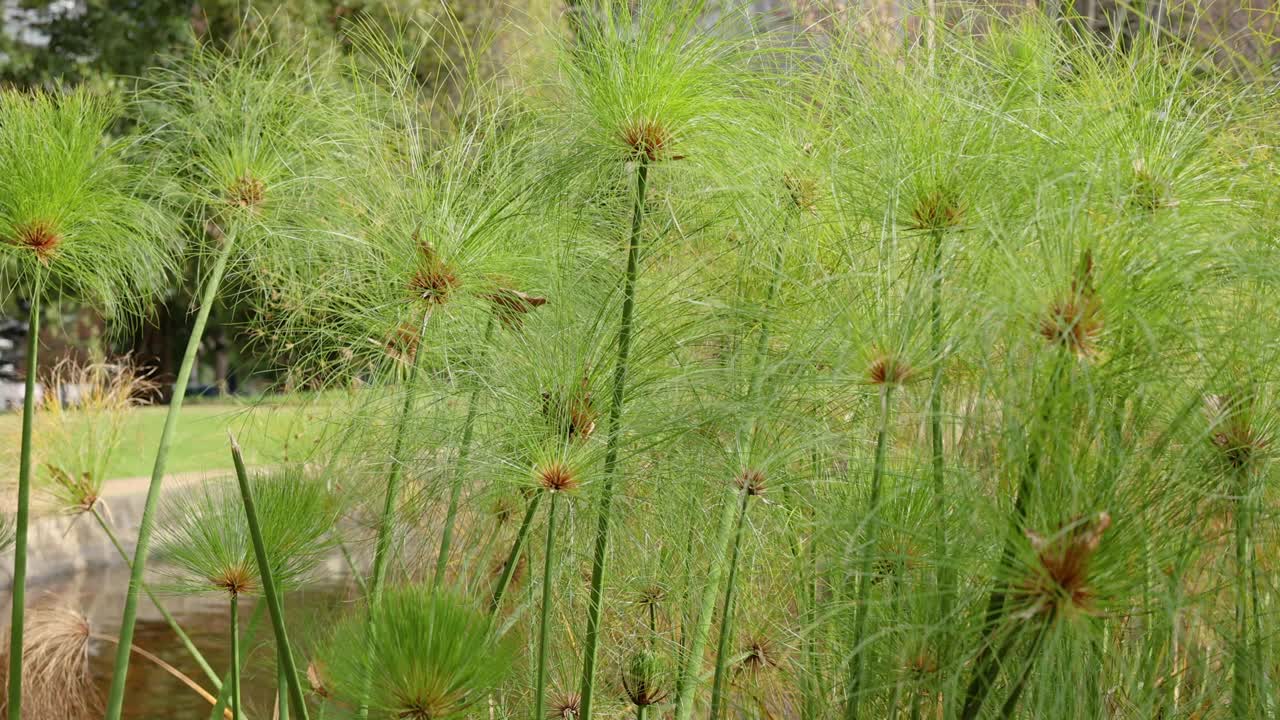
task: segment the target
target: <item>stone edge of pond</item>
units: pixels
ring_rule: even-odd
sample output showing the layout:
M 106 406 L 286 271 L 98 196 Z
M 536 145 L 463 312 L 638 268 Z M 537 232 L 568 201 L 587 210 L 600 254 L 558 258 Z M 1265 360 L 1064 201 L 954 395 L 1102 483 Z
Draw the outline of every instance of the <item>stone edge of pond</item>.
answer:
M 124 566 L 124 561 L 92 516 L 86 514 L 72 515 L 43 513 L 33 517 L 29 526 L 27 582 L 29 586 L 36 587 L 70 575 L 111 566 Z M 148 487 L 148 478 L 129 478 L 107 482 L 100 510 L 114 529 L 122 545 L 132 555 Z M 165 493 L 209 479 L 227 476 L 227 470 L 207 473 L 185 473 L 167 477 L 164 486 Z M 0 590 L 8 590 L 12 585 L 13 553 L 6 553 L 0 560 Z

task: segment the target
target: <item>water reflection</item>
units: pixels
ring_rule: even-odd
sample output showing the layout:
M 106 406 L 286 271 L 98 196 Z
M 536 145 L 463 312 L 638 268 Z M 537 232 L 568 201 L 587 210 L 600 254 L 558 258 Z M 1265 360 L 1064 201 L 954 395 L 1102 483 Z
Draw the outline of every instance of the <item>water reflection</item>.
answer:
M 32 603 L 55 603 L 73 607 L 88 615 L 95 633 L 116 636 L 130 574 L 123 566 L 86 573 L 28 590 Z M 212 707 L 182 682 L 153 663 L 135 654 L 131 661 L 124 716 L 130 720 L 207 720 Z M 218 674 L 225 672 L 230 661 L 226 602 L 215 596 L 160 596 L 162 601 Z M 247 717 L 271 719 L 275 684 L 274 643 L 265 608 L 252 638 L 248 634 L 257 599 L 241 600 L 243 647 L 248 656 L 242 689 Z M 286 611 L 300 643 L 305 646 L 309 628 L 325 627 L 325 619 L 337 612 L 343 603 L 356 597 L 349 577 L 335 571 L 328 580 L 287 595 Z M 149 600 L 142 599 L 133 644 L 162 658 L 215 695 L 211 684 Z M 90 664 L 100 690 L 104 696 L 109 684 L 116 646 L 106 641 L 92 642 Z

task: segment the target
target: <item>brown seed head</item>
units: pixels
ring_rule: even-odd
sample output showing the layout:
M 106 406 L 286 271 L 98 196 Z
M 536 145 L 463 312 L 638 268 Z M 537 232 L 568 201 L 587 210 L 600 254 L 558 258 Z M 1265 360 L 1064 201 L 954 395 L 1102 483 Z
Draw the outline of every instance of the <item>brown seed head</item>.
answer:
M 555 492 L 572 490 L 579 485 L 576 474 L 565 464 L 559 461 L 552 461 L 535 469 L 535 477 L 539 486 L 546 490 Z
M 576 720 L 580 716 L 581 698 L 577 693 L 562 693 L 556 695 L 549 704 L 547 712 L 547 720 Z
M 100 501 L 98 489 L 89 472 L 84 472 L 79 477 L 75 477 L 61 467 L 45 462 L 45 467 L 52 481 L 61 488 L 59 497 L 65 499 L 70 505 L 62 509 L 73 514 L 86 513 L 92 511 Z
M 265 199 L 265 185 L 263 181 L 254 177 L 250 173 L 246 173 L 231 183 L 227 190 L 226 201 L 229 206 L 250 210 L 255 210 L 261 207 Z
M 313 693 L 322 698 L 326 698 L 330 697 L 330 693 L 324 679 L 324 672 L 323 665 L 314 660 L 309 662 L 306 671 L 308 683 Z
M 48 264 L 55 254 L 62 240 L 53 222 L 44 220 L 36 220 L 16 226 L 9 241 L 14 246 L 30 249 L 41 264 Z
M 595 431 L 598 414 L 593 402 L 593 394 L 590 389 L 590 377 L 585 371 L 576 387 L 555 393 L 544 391 L 542 395 L 542 415 L 551 424 L 554 432 L 563 433 L 569 441 L 587 440 Z
M 424 690 L 413 694 L 402 693 L 395 701 L 394 717 L 400 720 L 437 720 L 455 711 L 454 700 L 456 692 L 443 696 L 435 691 Z
M 516 560 L 515 568 L 510 579 L 510 589 L 516 588 L 524 578 L 527 568 L 526 555 L 522 553 Z M 508 560 L 504 557 L 495 560 L 492 565 L 490 570 L 490 574 L 495 581 L 499 580 L 505 573 Z
M 780 658 L 771 640 L 761 634 L 749 637 L 742 650 L 741 659 L 738 664 L 739 671 L 754 674 L 762 673 L 779 665 Z
M 491 506 L 491 512 L 496 522 L 500 525 L 504 525 L 511 521 L 516 515 L 518 511 L 517 504 L 513 498 L 504 495 L 497 498 Z
M 906 663 L 906 669 L 911 673 L 918 676 L 930 675 L 936 672 L 938 669 L 936 658 L 928 652 L 922 650 L 912 655 Z
M 494 312 L 507 328 L 515 330 L 521 326 L 523 315 L 547 303 L 547 298 L 531 295 L 517 290 L 506 288 L 500 288 L 484 297 L 494 306 Z
M 1029 530 L 1024 532 L 1037 556 L 1037 564 L 1032 569 L 1031 576 L 1022 582 L 1016 594 L 1022 609 L 1015 614 L 1024 620 L 1039 617 L 1052 620 L 1070 612 L 1090 612 L 1095 592 L 1090 586 L 1090 564 L 1099 547 L 1103 535 L 1112 523 L 1108 512 L 1102 512 L 1091 518 L 1077 518 L 1048 538 Z
M 867 380 L 870 384 L 882 386 L 893 386 L 902 385 L 914 378 L 914 370 L 905 360 L 891 353 L 877 350 L 873 355 L 866 372 Z
M 460 281 L 453 269 L 441 259 L 431 244 L 418 239 L 418 234 L 415 230 L 414 238 L 418 241 L 419 263 L 409 283 L 409 288 L 415 299 L 432 304 L 442 304 L 447 302 L 451 293 L 460 285 Z
M 92 630 L 87 617 L 70 607 L 35 607 L 27 611 L 23 645 L 23 718 L 57 718 L 61 720 L 83 720 L 100 716 L 100 699 L 96 691 L 89 663 Z
M 1049 342 L 1063 347 L 1082 359 L 1094 357 L 1098 351 L 1098 343 L 1104 328 L 1104 321 L 1101 302 L 1093 285 L 1094 266 L 1091 251 L 1085 251 L 1081 267 L 1068 292 L 1052 303 L 1042 315 L 1038 325 L 1039 333 Z
M 622 675 L 623 686 L 629 700 L 635 707 L 648 707 L 662 702 L 667 696 L 667 692 L 658 687 L 658 660 L 649 650 L 641 650 L 633 655 Z
M 1270 434 L 1254 422 L 1247 403 L 1235 399 L 1229 396 L 1217 394 L 1205 396 L 1205 409 L 1212 428 L 1210 440 L 1222 459 L 1233 469 L 1244 469 L 1267 450 L 1271 442 Z
M 225 591 L 230 595 L 235 596 L 245 594 L 253 589 L 255 582 L 255 577 L 249 562 L 244 562 L 222 569 L 219 573 L 207 579 L 212 585 Z
M 413 323 L 407 321 L 390 331 L 383 344 L 388 355 L 396 359 L 407 363 L 412 360 L 419 346 L 419 327 Z
M 644 118 L 629 120 L 623 127 L 620 134 L 621 141 L 629 150 L 630 155 L 634 158 L 644 158 L 651 162 L 684 159 L 683 155 L 672 155 L 673 138 L 670 131 L 660 122 Z
M 652 583 L 645 586 L 638 592 L 636 601 L 639 605 L 647 607 L 659 605 L 665 599 L 667 591 L 665 587 L 657 583 Z
M 916 198 L 911 208 L 911 218 L 910 227 L 915 230 L 930 231 L 939 231 L 957 227 L 964 219 L 965 207 L 955 191 L 948 189 L 936 189 L 927 192 Z
M 746 469 L 735 478 L 735 482 L 739 489 L 744 489 L 749 496 L 758 496 L 762 495 L 766 487 L 767 478 L 763 471 L 752 469 Z

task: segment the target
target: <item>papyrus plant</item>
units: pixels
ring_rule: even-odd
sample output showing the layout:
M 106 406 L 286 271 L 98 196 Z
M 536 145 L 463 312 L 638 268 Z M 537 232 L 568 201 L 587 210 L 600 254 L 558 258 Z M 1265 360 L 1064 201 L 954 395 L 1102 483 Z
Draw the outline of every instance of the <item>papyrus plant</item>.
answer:
M 242 48 L 223 52 L 200 47 L 191 58 L 153 75 L 138 104 L 148 131 L 148 143 L 166 204 L 186 223 L 187 256 L 196 267 L 199 281 L 197 313 L 177 376 L 157 451 L 134 556 L 132 578 L 122 617 L 121 640 L 107 706 L 107 718 L 119 720 L 122 711 L 131 643 L 155 517 L 160 501 L 168 455 L 205 325 L 224 288 L 224 278 L 242 294 L 263 294 L 283 276 L 296 278 L 340 256 L 338 249 L 352 244 L 325 220 L 338 214 L 332 192 L 338 168 L 348 161 L 342 123 L 346 96 L 335 88 L 326 63 L 291 53 L 291 49 L 254 41 Z
M 94 304 L 102 314 L 117 321 L 135 316 L 144 309 L 171 275 L 175 237 L 161 213 L 139 197 L 137 169 L 125 160 L 126 143 L 106 138 L 117 113 L 112 103 L 83 91 L 54 95 L 7 90 L 0 94 L 0 268 L 6 286 L 29 300 L 25 388 L 18 485 L 8 705 L 9 718 L 21 718 L 23 634 L 27 540 L 32 480 L 32 450 L 42 301 L 66 294 Z

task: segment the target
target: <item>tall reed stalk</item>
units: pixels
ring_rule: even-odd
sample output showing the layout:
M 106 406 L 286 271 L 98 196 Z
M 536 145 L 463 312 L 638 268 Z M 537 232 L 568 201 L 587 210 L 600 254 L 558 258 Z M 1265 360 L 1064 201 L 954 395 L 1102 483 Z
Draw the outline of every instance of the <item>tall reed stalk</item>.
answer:
M 549 641 L 549 631 L 551 620 L 552 584 L 555 566 L 555 550 L 557 514 L 560 491 L 550 490 L 551 498 L 547 516 L 547 533 L 545 547 L 544 567 L 542 581 L 542 598 L 539 619 L 539 630 L 535 682 L 535 707 L 534 718 L 544 718 L 546 711 L 547 652 Z
M 943 254 L 946 229 L 936 228 L 930 233 L 932 241 L 932 258 L 929 267 L 931 278 L 930 318 L 931 332 L 930 344 L 931 358 L 935 365 L 929 395 L 929 436 L 931 447 L 931 470 L 934 499 L 935 529 L 935 554 L 938 559 L 937 578 L 939 610 L 939 620 L 944 631 L 938 655 L 940 665 L 947 664 L 950 653 L 951 639 L 949 629 L 955 581 L 953 569 L 948 561 L 947 534 L 947 507 L 943 426 L 942 418 L 943 412 L 944 337 L 942 317 L 943 289 Z
M 238 602 L 239 594 L 233 592 L 230 596 L 229 606 L 230 628 L 230 660 L 231 686 L 231 705 L 233 720 L 240 720 L 242 716 L 242 703 L 241 684 L 239 622 Z
M 403 473 L 404 461 L 402 457 L 406 443 L 422 356 L 422 348 L 426 340 L 426 333 L 432 312 L 429 306 L 421 320 L 417 343 L 414 347 L 403 389 L 404 398 L 393 429 L 393 444 L 390 467 L 387 478 L 383 509 L 380 515 L 372 573 L 369 583 L 369 603 L 376 603 L 380 596 L 386 573 L 395 513 Z
M 475 422 L 478 414 L 480 395 L 482 387 L 478 382 L 470 394 L 457 463 L 455 464 L 447 509 L 435 569 L 432 587 L 438 589 L 447 568 L 457 514 L 473 440 Z M 489 316 L 483 338 L 482 347 L 485 354 L 481 361 L 487 358 L 488 347 L 491 340 L 499 310 L 496 306 Z
M 503 568 L 503 572 L 493 594 L 491 602 L 491 612 L 496 614 L 500 608 L 502 600 L 514 576 L 516 568 L 534 518 L 542 499 L 542 493 L 536 493 L 529 502 Z
M 975 720 L 987 700 L 1000 667 L 1011 647 L 1011 642 L 997 642 L 1005 617 L 1006 589 L 999 583 L 1015 565 L 1015 538 L 1025 523 L 1033 492 L 1039 482 L 1043 436 L 1049 431 L 1051 419 L 1061 386 L 1074 358 L 1068 351 L 1059 351 L 1055 353 L 1053 368 L 1038 425 L 1031 428 L 1032 436 L 1028 443 L 1025 462 L 1015 494 L 1006 540 L 995 575 L 995 585 L 990 594 L 984 615 L 983 638 L 973 665 L 973 675 L 964 694 L 961 715 L 962 720 Z
M 1246 464 L 1234 470 L 1235 480 L 1233 491 L 1235 508 L 1234 529 L 1234 594 L 1235 632 L 1232 663 L 1233 668 L 1232 679 L 1231 708 L 1232 716 L 1238 720 L 1255 717 L 1252 713 L 1252 683 L 1250 677 L 1251 672 L 1259 672 L 1263 668 L 1251 666 L 1249 607 L 1250 600 L 1256 603 L 1256 595 L 1252 597 L 1249 579 L 1253 570 L 1249 555 L 1251 537 L 1249 498 L 1250 494 L 1249 469 Z M 1259 637 L 1253 641 L 1262 642 Z
M 608 420 L 609 425 L 602 471 L 599 512 L 593 551 L 591 585 L 583 654 L 583 671 L 580 690 L 580 710 L 582 720 L 591 720 L 603 603 L 604 585 L 613 498 L 619 449 L 622 437 L 621 421 L 627 385 L 628 363 L 633 331 L 633 321 L 642 229 L 645 217 L 649 166 L 648 158 L 641 153 L 636 159 L 632 222 L 628 240 L 626 265 L 623 288 L 623 301 L 618 328 L 617 351 Z
M 232 436 L 230 440 L 234 466 L 263 590 L 275 636 L 278 659 L 283 661 L 277 675 L 283 675 L 293 709 L 301 720 L 308 720 L 308 714 L 300 683 L 300 676 L 295 665 L 283 612 L 282 597 L 276 583 L 240 447 Z
M 141 519 L 119 634 L 120 642 L 118 646 L 106 708 L 105 720 L 120 720 L 122 716 L 126 682 L 137 615 L 139 590 L 143 587 L 147 557 L 152 536 L 169 454 L 199 345 L 231 254 L 235 245 L 234 233 L 229 232 L 221 236 L 221 246 L 205 283 L 198 310 L 174 384 L 171 399 L 160 438 Z
M 231 675 L 232 671 L 229 667 L 220 683 L 221 687 L 208 720 L 218 720 L 224 717 L 230 717 L 231 712 L 227 709 L 231 701 Z M 244 634 L 244 644 L 252 646 L 260 622 L 266 611 L 266 603 L 258 603 L 255 607 Z
M 18 489 L 18 506 L 16 511 L 13 580 L 12 585 L 8 688 L 8 720 L 22 720 L 22 687 L 26 568 L 31 485 L 32 447 L 41 309 L 41 279 L 37 277 L 33 294 L 30 301 L 27 336 L 26 374 L 23 407 Z
M 732 541 L 734 557 L 741 537 L 740 528 L 745 522 L 748 495 L 752 492 L 752 474 L 758 475 L 758 471 L 747 469 L 741 478 L 740 502 L 735 502 L 730 487 L 721 503 L 722 509 L 709 569 L 701 597 L 699 611 L 677 682 L 676 720 L 688 720 L 692 713 L 694 700 L 700 683 L 699 676 L 721 579 L 724 571 L 724 558 Z M 762 322 L 754 354 L 746 398 L 747 406 L 757 399 L 762 389 L 764 370 L 771 333 L 767 315 Z M 780 287 L 782 266 L 785 257 L 784 247 L 780 246 L 775 251 L 772 277 L 765 301 L 766 314 L 770 309 Z M 737 441 L 740 447 L 753 442 L 758 426 L 758 413 L 752 411 L 737 431 Z M 731 629 L 722 621 L 721 636 L 718 644 L 727 647 L 726 633 Z M 728 661 L 717 656 L 717 672 L 722 673 L 718 665 Z M 732 600 L 732 588 L 726 588 L 726 600 Z M 740 515 L 739 522 L 734 522 L 734 515 Z M 740 506 L 742 511 L 734 513 Z M 726 612 L 730 608 L 726 601 Z M 735 525 L 740 531 L 734 532 Z
M 407 436 L 421 360 L 432 310 L 429 305 L 422 318 L 417 343 L 414 347 L 403 389 L 404 399 L 393 430 L 394 437 L 390 468 L 387 480 L 383 508 L 380 516 L 371 577 L 368 584 L 367 602 L 371 607 L 377 604 L 381 596 L 386 573 L 391 541 L 403 470 L 403 454 Z M 361 720 L 368 717 L 369 708 L 366 701 L 362 698 L 356 713 Z M 369 633 L 375 629 L 370 624 Z
M 735 530 L 721 614 L 721 628 L 719 634 L 715 670 L 713 680 L 709 720 L 720 720 L 724 688 L 730 654 L 736 581 L 742 541 L 750 499 L 753 494 L 749 486 L 743 488 L 735 526 Z
M 844 716 L 848 720 L 857 720 L 860 714 L 860 697 L 865 681 L 867 647 L 866 626 L 869 609 L 870 586 L 878 537 L 878 514 L 882 491 L 893 384 L 885 383 L 879 389 L 879 402 L 880 408 L 873 471 L 865 520 L 866 530 L 863 544 L 864 548 L 855 600 L 855 617 L 852 639 L 854 656 L 851 663 Z

